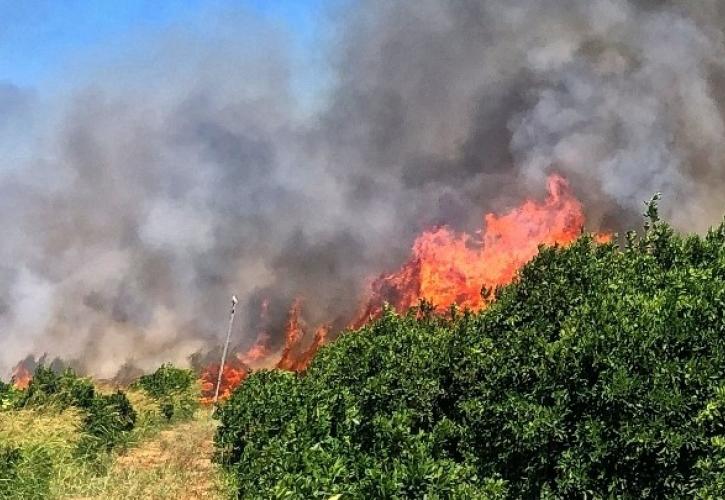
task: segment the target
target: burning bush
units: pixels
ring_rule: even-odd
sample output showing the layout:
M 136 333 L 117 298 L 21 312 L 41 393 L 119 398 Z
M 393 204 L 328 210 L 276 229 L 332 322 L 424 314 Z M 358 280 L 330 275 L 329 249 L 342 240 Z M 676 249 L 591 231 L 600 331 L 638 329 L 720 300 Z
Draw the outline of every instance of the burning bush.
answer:
M 141 376 L 134 385 L 140 388 L 157 401 L 161 412 L 168 421 L 174 418 L 189 418 L 197 408 L 200 395 L 195 375 L 191 370 L 177 368 L 170 364 L 164 364 L 152 374 Z
M 687 497 L 695 494 L 718 496 L 725 481 L 725 335 L 725 223 L 704 237 L 675 235 L 669 226 L 657 220 L 656 206 L 652 202 L 644 236 L 628 235 L 625 248 L 583 237 L 570 246 L 545 248 L 521 270 L 513 284 L 498 290 L 490 307 L 478 313 L 452 311 L 449 317 L 433 314 L 429 305 L 402 317 L 388 309 L 375 323 L 322 348 L 304 376 L 264 372 L 253 373 L 222 407 L 216 445 L 226 464 L 237 473 L 241 496 L 319 496 L 341 494 L 355 498 L 406 497 L 605 497 Z
M 220 363 L 211 363 L 204 368 L 201 374 L 201 401 L 205 404 L 210 404 L 214 401 L 214 397 L 217 381 L 220 381 L 219 394 L 219 399 L 226 399 L 232 392 L 237 387 L 244 381 L 250 372 L 250 368 L 237 357 L 235 355 L 226 361 L 219 380 Z

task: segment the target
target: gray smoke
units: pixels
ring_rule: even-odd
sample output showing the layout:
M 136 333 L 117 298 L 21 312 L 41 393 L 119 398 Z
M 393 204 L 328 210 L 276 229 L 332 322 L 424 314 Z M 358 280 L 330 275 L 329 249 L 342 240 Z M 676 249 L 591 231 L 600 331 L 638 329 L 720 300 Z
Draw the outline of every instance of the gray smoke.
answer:
M 420 0 L 352 3 L 330 13 L 332 28 L 318 48 L 332 81 L 315 89 L 314 105 L 300 104 L 298 68 L 284 33 L 246 15 L 209 16 L 206 36 L 182 28 L 144 39 L 143 48 L 90 63 L 69 90 L 52 95 L 0 83 L 0 374 L 30 353 L 60 356 L 99 376 L 110 377 L 127 361 L 147 370 L 164 360 L 184 363 L 192 352 L 213 348 L 222 338 L 230 293 L 239 293 L 243 320 L 235 334 L 241 345 L 250 345 L 263 328 L 276 348 L 290 303 L 300 295 L 309 324 L 331 321 L 339 328 L 354 314 L 367 277 L 401 264 L 419 230 L 442 222 L 467 231 L 480 228 L 483 212 L 509 209 L 525 196 L 542 196 L 547 173 L 563 172 L 586 207 L 589 229 L 623 230 L 638 225 L 643 202 L 658 190 L 664 193 L 663 213 L 681 230 L 702 231 L 725 213 L 725 8 L 718 1 L 592 0 Z M 263 300 L 269 303 L 268 319 L 259 319 Z

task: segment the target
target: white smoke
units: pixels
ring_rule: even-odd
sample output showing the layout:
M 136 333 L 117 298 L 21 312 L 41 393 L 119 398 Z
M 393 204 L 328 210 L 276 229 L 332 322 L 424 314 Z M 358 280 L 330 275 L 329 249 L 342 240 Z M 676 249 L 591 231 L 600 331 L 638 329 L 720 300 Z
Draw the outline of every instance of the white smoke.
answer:
M 548 173 L 558 170 L 569 178 L 587 210 L 590 229 L 623 230 L 638 224 L 643 202 L 658 190 L 664 194 L 663 215 L 681 229 L 698 232 L 719 221 L 725 211 L 725 44 L 725 9 L 718 1 L 590 0 L 419 0 L 407 2 L 354 2 L 331 14 L 333 30 L 320 37 L 319 53 L 299 62 L 282 32 L 244 14 L 225 12 L 202 18 L 200 30 L 176 28 L 138 40 L 134 50 L 102 52 L 104 57 L 77 65 L 83 70 L 60 92 L 0 84 L 0 374 L 28 354 L 59 356 L 98 376 L 111 376 L 128 361 L 145 370 L 165 361 L 183 362 L 192 352 L 213 348 L 223 334 L 229 293 L 239 292 L 242 320 L 233 336 L 243 345 L 257 338 L 260 304 L 268 298 L 272 347 L 280 344 L 280 329 L 292 299 L 302 295 L 308 322 L 335 321 L 338 327 L 356 311 L 366 278 L 397 265 L 405 258 L 415 235 L 430 224 L 446 223 L 461 229 L 479 228 L 483 212 L 508 208 L 526 196 L 540 196 Z M 326 75 L 319 87 L 307 80 L 317 66 Z

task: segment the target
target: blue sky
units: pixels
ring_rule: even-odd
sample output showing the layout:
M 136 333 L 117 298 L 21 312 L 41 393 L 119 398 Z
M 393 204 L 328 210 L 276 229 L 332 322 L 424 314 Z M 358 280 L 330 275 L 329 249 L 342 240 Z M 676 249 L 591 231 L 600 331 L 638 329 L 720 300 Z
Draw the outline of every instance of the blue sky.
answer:
M 101 47 L 113 50 L 114 46 L 123 47 L 124 41 L 137 35 L 191 22 L 208 10 L 241 7 L 284 27 L 300 52 L 311 50 L 318 30 L 325 0 L 74 0 L 0 0 L 0 82 L 8 82 L 21 86 L 40 86 L 63 76 L 63 68 L 90 51 Z

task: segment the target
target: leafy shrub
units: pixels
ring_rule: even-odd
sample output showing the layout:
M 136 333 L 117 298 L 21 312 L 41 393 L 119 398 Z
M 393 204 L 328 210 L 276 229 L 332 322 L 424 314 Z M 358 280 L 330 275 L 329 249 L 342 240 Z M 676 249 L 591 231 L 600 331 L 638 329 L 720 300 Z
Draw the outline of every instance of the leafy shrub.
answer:
M 78 445 L 79 454 L 91 457 L 102 451 L 109 451 L 124 438 L 126 434 L 134 428 L 136 413 L 125 394 L 120 391 L 110 395 L 97 394 L 90 379 L 78 377 L 70 368 L 59 375 L 49 368 L 39 364 L 28 387 L 23 393 L 18 404 L 24 407 L 48 406 L 63 410 L 73 406 L 85 412 L 81 425 L 83 436 Z
M 0 498 L 44 499 L 49 495 L 52 464 L 49 455 L 41 448 L 26 450 L 0 444 Z
M 8 497 L 18 478 L 18 465 L 22 458 L 20 448 L 10 447 L 2 445 L 0 448 L 0 497 Z
M 5 383 L 0 380 L 0 411 L 13 408 L 17 406 L 19 402 L 23 395 L 23 393 L 21 390 L 17 389 L 11 384 Z
M 253 373 L 220 409 L 216 443 L 219 459 L 238 474 L 241 497 L 322 497 L 343 493 L 343 498 L 396 497 L 465 498 L 666 497 L 721 496 L 725 481 L 725 224 L 703 236 L 679 236 L 656 217 L 656 205 L 649 205 L 646 232 L 640 239 L 629 233 L 626 247 L 595 243 L 587 235 L 567 248 L 543 248 L 512 285 L 498 289 L 495 303 L 479 314 L 452 312 L 450 319 L 430 315 L 428 306 L 401 317 L 389 310 L 376 322 L 323 348 L 304 376 L 274 372 Z
M 82 455 L 93 456 L 100 451 L 109 451 L 125 437 L 126 433 L 130 432 L 134 427 L 136 419 L 136 413 L 124 392 L 119 391 L 110 395 L 97 395 L 91 401 L 90 405 L 86 408 L 87 412 L 83 419 L 82 428 L 84 435 L 78 445 L 78 450 Z
M 188 390 L 194 385 L 196 379 L 191 370 L 181 369 L 169 364 L 163 364 L 153 373 L 148 375 L 144 375 L 139 378 L 136 384 L 142 388 L 153 397 L 159 398 Z
M 40 364 L 36 369 L 28 387 L 19 401 L 20 406 L 32 406 L 51 405 L 62 409 L 74 406 L 81 408 L 89 407 L 95 395 L 95 390 L 90 379 L 78 377 L 71 369 L 66 369 L 62 374 L 58 375 L 50 368 Z
M 191 370 L 181 369 L 169 364 L 164 364 L 153 373 L 141 376 L 134 385 L 142 389 L 158 402 L 160 412 L 167 420 L 188 418 L 192 416 L 198 405 L 200 395 L 198 390 L 196 377 Z

